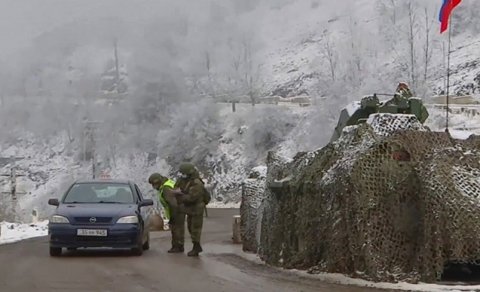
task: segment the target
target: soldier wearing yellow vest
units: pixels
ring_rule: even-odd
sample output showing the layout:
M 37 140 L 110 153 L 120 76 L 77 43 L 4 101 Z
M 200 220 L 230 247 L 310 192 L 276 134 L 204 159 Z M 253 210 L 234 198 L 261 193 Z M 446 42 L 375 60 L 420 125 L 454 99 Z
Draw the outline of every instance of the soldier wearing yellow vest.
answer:
M 153 173 L 149 178 L 149 182 L 152 186 L 152 187 L 158 191 L 159 200 L 164 210 L 165 215 L 169 221 L 169 225 L 171 230 L 172 240 L 172 246 L 168 253 L 180 253 L 184 252 L 185 217 L 185 210 L 183 204 L 177 201 L 175 189 L 175 182 L 157 173 Z

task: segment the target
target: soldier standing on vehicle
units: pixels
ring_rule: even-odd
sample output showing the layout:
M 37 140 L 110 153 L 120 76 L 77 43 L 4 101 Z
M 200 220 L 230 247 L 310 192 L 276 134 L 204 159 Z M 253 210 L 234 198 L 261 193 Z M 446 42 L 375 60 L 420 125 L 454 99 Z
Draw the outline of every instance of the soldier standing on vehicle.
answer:
M 400 82 L 397 87 L 396 92 L 396 94 L 400 95 L 402 97 L 407 99 L 413 97 L 413 95 L 407 83 L 403 82 Z
M 168 253 L 180 253 L 184 252 L 185 215 L 184 205 L 176 199 L 175 185 L 174 181 L 157 173 L 153 173 L 149 178 L 149 182 L 152 186 L 152 187 L 158 191 L 159 200 L 163 207 L 166 216 L 169 221 L 172 239 L 171 242 L 172 246 Z
M 180 188 L 183 194 L 181 196 L 181 200 L 184 204 L 187 217 L 187 222 L 188 230 L 191 236 L 193 246 L 192 250 L 188 252 L 188 256 L 197 256 L 203 251 L 200 243 L 203 224 L 203 214 L 205 206 L 210 199 L 210 195 L 206 190 L 203 182 L 200 178 L 199 173 L 193 164 L 189 163 L 180 164 L 179 171 L 183 176 L 177 182 L 176 186 Z

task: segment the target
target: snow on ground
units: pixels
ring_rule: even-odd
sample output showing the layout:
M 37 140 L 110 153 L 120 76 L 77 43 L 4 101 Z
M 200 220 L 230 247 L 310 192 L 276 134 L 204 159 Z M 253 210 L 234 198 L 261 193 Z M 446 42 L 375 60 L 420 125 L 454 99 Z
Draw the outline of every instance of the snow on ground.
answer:
M 351 278 L 342 274 L 330 273 L 310 274 L 304 271 L 294 269 L 290 270 L 273 267 L 271 267 L 288 273 L 292 273 L 298 275 L 299 277 L 317 280 L 328 283 L 364 287 L 376 288 L 390 290 L 437 292 L 455 292 L 480 291 L 480 285 L 463 285 L 459 284 L 455 285 L 431 284 L 424 283 L 412 284 L 404 282 L 395 283 L 379 282 L 375 282 L 359 279 Z M 234 252 L 239 256 L 247 260 L 255 263 L 261 265 L 265 264 L 256 254 L 248 253 L 239 250 Z
M 30 238 L 44 236 L 48 235 L 48 221 L 43 221 L 35 223 L 27 224 L 5 222 L 1 222 L 0 225 L 1 230 L 0 237 L 0 244 L 4 244 L 11 243 Z
M 449 131 L 452 137 L 459 139 L 467 139 L 471 134 L 480 135 L 480 116 L 476 115 L 472 116 L 465 113 L 449 113 Z M 445 110 L 438 109 L 434 108 L 428 108 L 429 113 L 430 115 L 425 124 L 427 126 L 433 131 L 445 131 L 446 125 L 446 114 Z
M 473 132 L 461 130 L 449 130 L 451 136 L 456 139 L 466 140 L 467 139 L 472 135 L 474 134 Z
M 393 290 L 415 291 L 438 292 L 477 291 L 480 289 L 480 285 L 452 285 L 430 284 L 425 283 L 413 284 L 403 282 L 395 283 L 377 282 L 379 283 L 359 279 L 351 278 L 341 274 L 333 274 L 326 273 L 314 275 L 308 274 L 303 271 L 293 270 L 292 272 L 305 277 L 320 280 L 324 282 L 365 287 Z
M 224 203 L 216 201 L 212 201 L 206 206 L 209 208 L 224 208 L 231 209 L 240 208 L 240 203 L 231 202 L 229 203 Z

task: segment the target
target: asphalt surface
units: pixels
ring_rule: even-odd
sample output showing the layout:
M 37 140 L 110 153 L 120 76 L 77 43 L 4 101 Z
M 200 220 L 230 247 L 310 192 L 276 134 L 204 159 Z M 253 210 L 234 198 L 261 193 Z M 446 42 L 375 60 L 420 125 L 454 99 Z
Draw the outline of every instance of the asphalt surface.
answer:
M 231 244 L 232 216 L 238 214 L 238 210 L 231 209 L 227 210 L 209 209 L 209 216 L 204 223 L 203 246 L 204 251 L 199 258 L 186 257 L 186 252 L 191 249 L 188 234 L 185 254 L 168 254 L 170 232 L 151 232 L 151 248 L 140 257 L 134 256 L 125 251 L 109 250 L 80 250 L 76 252 L 64 252 L 62 257 L 56 258 L 50 257 L 48 251 L 48 239 L 43 237 L 8 245 L 0 246 L 0 291 L 110 291 L 114 292 L 125 291 L 131 292 L 140 291 L 200 291 L 237 291 L 241 292 L 268 291 L 278 292 L 283 291 L 313 291 L 320 292 L 335 291 L 346 292 L 381 291 L 376 289 L 336 285 L 305 278 L 251 261 L 247 260 L 240 256 L 242 246 Z

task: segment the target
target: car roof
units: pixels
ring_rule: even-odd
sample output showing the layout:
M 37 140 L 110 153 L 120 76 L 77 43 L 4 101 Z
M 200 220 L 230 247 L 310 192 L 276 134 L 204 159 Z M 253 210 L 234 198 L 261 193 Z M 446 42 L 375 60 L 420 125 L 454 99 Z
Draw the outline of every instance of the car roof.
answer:
M 91 179 L 89 180 L 78 180 L 73 183 L 76 184 L 89 184 L 96 183 L 94 184 L 103 183 L 111 183 L 124 184 L 128 184 L 132 185 L 134 184 L 132 181 L 123 179 Z

